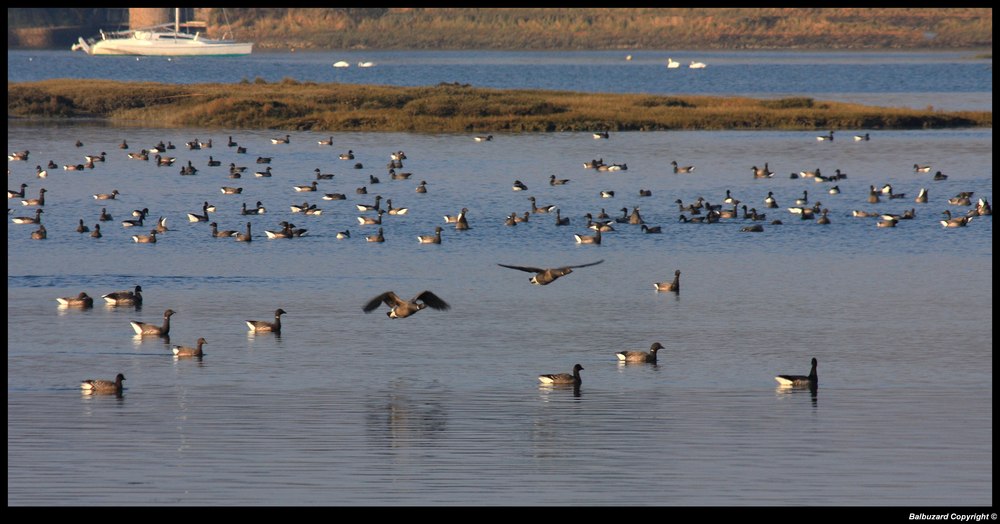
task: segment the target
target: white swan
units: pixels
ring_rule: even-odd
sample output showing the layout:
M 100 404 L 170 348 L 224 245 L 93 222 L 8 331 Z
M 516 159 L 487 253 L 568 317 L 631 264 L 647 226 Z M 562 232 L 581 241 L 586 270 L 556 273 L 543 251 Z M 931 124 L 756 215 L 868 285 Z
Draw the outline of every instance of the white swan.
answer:
M 335 63 L 334 62 L 333 67 L 341 68 L 344 68 L 349 67 L 349 63 L 345 61 L 339 61 Z
M 696 62 L 692 61 L 689 66 L 689 68 L 698 69 L 705 68 L 706 64 L 702 62 Z
M 680 64 L 679 62 L 675 61 L 671 58 L 668 58 L 667 64 L 667 68 L 677 68 L 681 65 Z
M 373 62 L 368 61 L 366 62 L 358 62 L 357 66 L 360 67 L 365 68 L 374 66 Z

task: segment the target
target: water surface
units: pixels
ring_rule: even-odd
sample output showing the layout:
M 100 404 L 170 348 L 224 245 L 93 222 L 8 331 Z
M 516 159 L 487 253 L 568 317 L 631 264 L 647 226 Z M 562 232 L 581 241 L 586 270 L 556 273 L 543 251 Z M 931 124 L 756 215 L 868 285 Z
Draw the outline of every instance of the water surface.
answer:
M 767 98 L 802 96 L 875 105 L 954 110 L 992 110 L 992 64 L 990 59 L 977 59 L 975 51 L 890 52 L 712 51 L 669 50 L 552 52 L 464 51 L 346 51 L 257 53 L 243 57 L 91 57 L 78 51 L 8 51 L 8 82 L 20 82 L 59 78 L 86 78 L 183 83 L 260 81 L 275 82 L 284 80 L 417 86 L 456 82 L 481 87 L 505 89 L 536 89 L 621 93 L 740 95 Z M 682 63 L 679 69 L 666 69 L 668 57 Z M 707 64 L 706 69 L 691 69 L 686 66 L 696 60 Z M 352 67 L 334 69 L 333 62 L 348 61 Z M 354 67 L 362 61 L 375 63 L 371 68 Z
M 31 150 L 30 162 L 9 162 L 8 187 L 46 188 L 47 241 L 29 240 L 33 226 L 8 223 L 8 502 L 18 505 L 992 505 L 992 218 L 978 217 L 967 228 L 943 229 L 937 221 L 959 190 L 992 199 L 992 130 L 874 132 L 870 142 L 853 142 L 847 129 L 832 143 L 820 143 L 808 132 L 615 132 L 609 140 L 593 140 L 589 133 L 503 135 L 482 144 L 465 135 L 336 133 L 332 148 L 316 144 L 330 134 L 295 132 L 289 145 L 271 145 L 269 131 L 127 129 L 81 124 L 49 126 L 9 125 L 8 150 Z M 721 202 L 726 191 L 758 210 L 770 190 L 782 207 L 768 210 L 763 234 L 740 233 L 744 218 L 703 225 L 679 223 L 676 200 Z M 366 300 L 388 289 L 408 297 L 430 288 L 454 307 L 398 320 L 360 310 Z M 583 214 L 637 207 L 662 235 L 643 235 L 636 225 L 618 224 L 600 246 L 578 246 L 572 234 L 585 234 Z M 166 308 L 175 309 L 170 343 L 190 345 L 200 336 L 208 340 L 203 360 L 174 360 L 164 341 L 133 338 L 129 320 L 159 322 Z M 140 284 L 145 294 L 144 307 L 60 310 L 54 298 L 86 291 L 94 296 Z M 384 218 L 385 244 L 366 243 L 354 204 L 373 202 L 376 193 L 411 211 Z M 119 221 L 143 206 L 171 228 L 155 245 L 134 244 Z M 208 225 L 186 221 L 207 200 L 219 208 L 213 217 L 224 230 L 252 224 L 256 239 L 248 244 L 210 237 Z M 531 286 L 528 274 L 500 267 L 496 263 L 548 267 L 605 260 L 546 286 Z M 134 150 L 168 140 L 180 146 L 174 168 L 129 159 L 116 147 L 125 138 Z M 502 224 L 506 214 L 528 210 L 528 196 L 559 207 L 572 225 L 557 228 L 546 214 L 512 228 Z M 272 156 L 273 178 L 227 179 L 225 167 L 208 168 L 207 157 L 257 168 L 256 156 Z M 80 395 L 79 380 L 119 373 L 128 377 L 123 397 Z M 806 374 L 810 358 L 819 358 L 819 391 L 776 389 L 775 374 Z M 108 162 L 84 173 L 52 169 L 47 179 L 35 178 L 35 164 L 82 162 L 82 154 L 108 152 Z M 830 210 L 831 224 L 823 227 L 786 211 L 803 192 Z M 855 208 L 897 213 L 913 208 L 917 217 L 888 230 L 850 214 Z M 537 374 L 570 371 L 576 362 L 585 367 L 581 389 L 539 387 Z M 817 168 L 847 172 L 839 196 L 826 193 L 831 184 L 789 178 L 788 173 Z M 415 242 L 464 206 L 469 208 L 470 231 L 445 227 L 441 246 Z M 663 342 L 659 365 L 619 365 L 614 352 L 648 347 Z M 281 336 L 247 334 L 244 319 L 269 319 L 279 306 L 287 311 Z M 336 176 L 319 184 L 320 192 L 346 192 L 347 201 L 326 201 L 291 188 L 312 181 L 315 167 Z M 266 240 L 262 233 L 286 219 L 310 232 L 295 240 Z M 405 150 L 410 181 L 389 180 L 385 166 L 390 152 Z M 73 231 L 80 218 L 93 227 L 103 206 L 113 214 L 100 240 Z M 867 205 L 868 188 L 888 183 L 908 197 Z M 581 167 L 592 158 L 628 163 L 628 171 L 601 174 Z M 670 277 L 682 270 L 681 293 L 655 293 L 652 284 Z M 912 171 L 913 163 L 930 164 L 950 175 L 943 183 Z M 305 200 L 325 210 L 319 217 L 291 213 L 288 206 Z M 266 215 L 241 217 L 239 205 L 260 200 L 269 209 Z M 774 179 L 754 180 L 749 167 L 769 162 Z M 187 152 L 181 143 L 213 138 L 214 148 Z M 698 166 L 691 175 L 673 175 L 669 161 Z M 98 203 L 91 194 L 119 189 L 120 200 Z M 243 156 L 224 146 L 228 135 L 249 149 Z M 921 186 L 930 189 L 930 204 L 912 202 Z M 195 177 L 177 174 L 189 159 L 200 171 Z M 222 195 L 222 185 L 244 186 L 243 195 Z M 566 186 L 548 186 L 550 174 L 572 179 Z M 105 471 L 99 486 L 79 478 Z M 350 148 L 358 158 L 350 163 L 335 158 Z M 420 179 L 429 182 L 427 195 L 413 192 Z M 515 178 L 529 186 L 526 192 L 510 191 Z M 30 211 L 9 199 L 17 216 Z

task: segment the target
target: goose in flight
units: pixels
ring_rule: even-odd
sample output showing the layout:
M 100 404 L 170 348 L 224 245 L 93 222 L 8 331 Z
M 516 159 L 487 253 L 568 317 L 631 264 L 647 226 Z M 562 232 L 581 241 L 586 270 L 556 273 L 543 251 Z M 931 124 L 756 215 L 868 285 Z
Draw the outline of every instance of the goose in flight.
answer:
M 532 284 L 539 285 L 546 285 L 551 283 L 561 277 L 572 273 L 574 268 L 579 268 L 593 266 L 602 263 L 603 259 L 599 261 L 585 264 L 559 267 L 553 268 L 544 268 L 498 264 L 499 266 L 522 271 L 535 273 L 535 275 L 529 279 Z
M 432 292 L 427 290 L 421 292 L 408 301 L 401 298 L 392 291 L 387 291 L 369 300 L 362 308 L 365 313 L 370 313 L 383 303 L 391 308 L 386 314 L 390 318 L 404 318 L 412 315 L 419 311 L 428 307 L 438 310 L 446 310 L 450 309 L 450 305 Z

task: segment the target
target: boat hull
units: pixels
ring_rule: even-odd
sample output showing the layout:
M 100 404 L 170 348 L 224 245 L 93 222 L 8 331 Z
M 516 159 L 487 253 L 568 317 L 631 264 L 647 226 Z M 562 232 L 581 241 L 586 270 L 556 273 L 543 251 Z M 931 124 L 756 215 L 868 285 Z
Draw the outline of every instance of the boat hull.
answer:
M 72 49 L 81 50 L 93 55 L 172 56 L 237 56 L 248 55 L 252 53 L 253 44 L 219 40 L 204 39 L 196 37 L 175 38 L 173 34 L 161 34 L 136 32 L 133 37 L 104 39 L 91 43 L 86 42 L 81 39 Z

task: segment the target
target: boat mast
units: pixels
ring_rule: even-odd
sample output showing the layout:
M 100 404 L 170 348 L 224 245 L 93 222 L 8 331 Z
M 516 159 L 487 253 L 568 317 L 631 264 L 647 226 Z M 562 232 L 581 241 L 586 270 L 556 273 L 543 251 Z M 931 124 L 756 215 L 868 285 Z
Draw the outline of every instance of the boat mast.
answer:
M 180 8 L 175 8 L 175 34 L 179 33 Z

